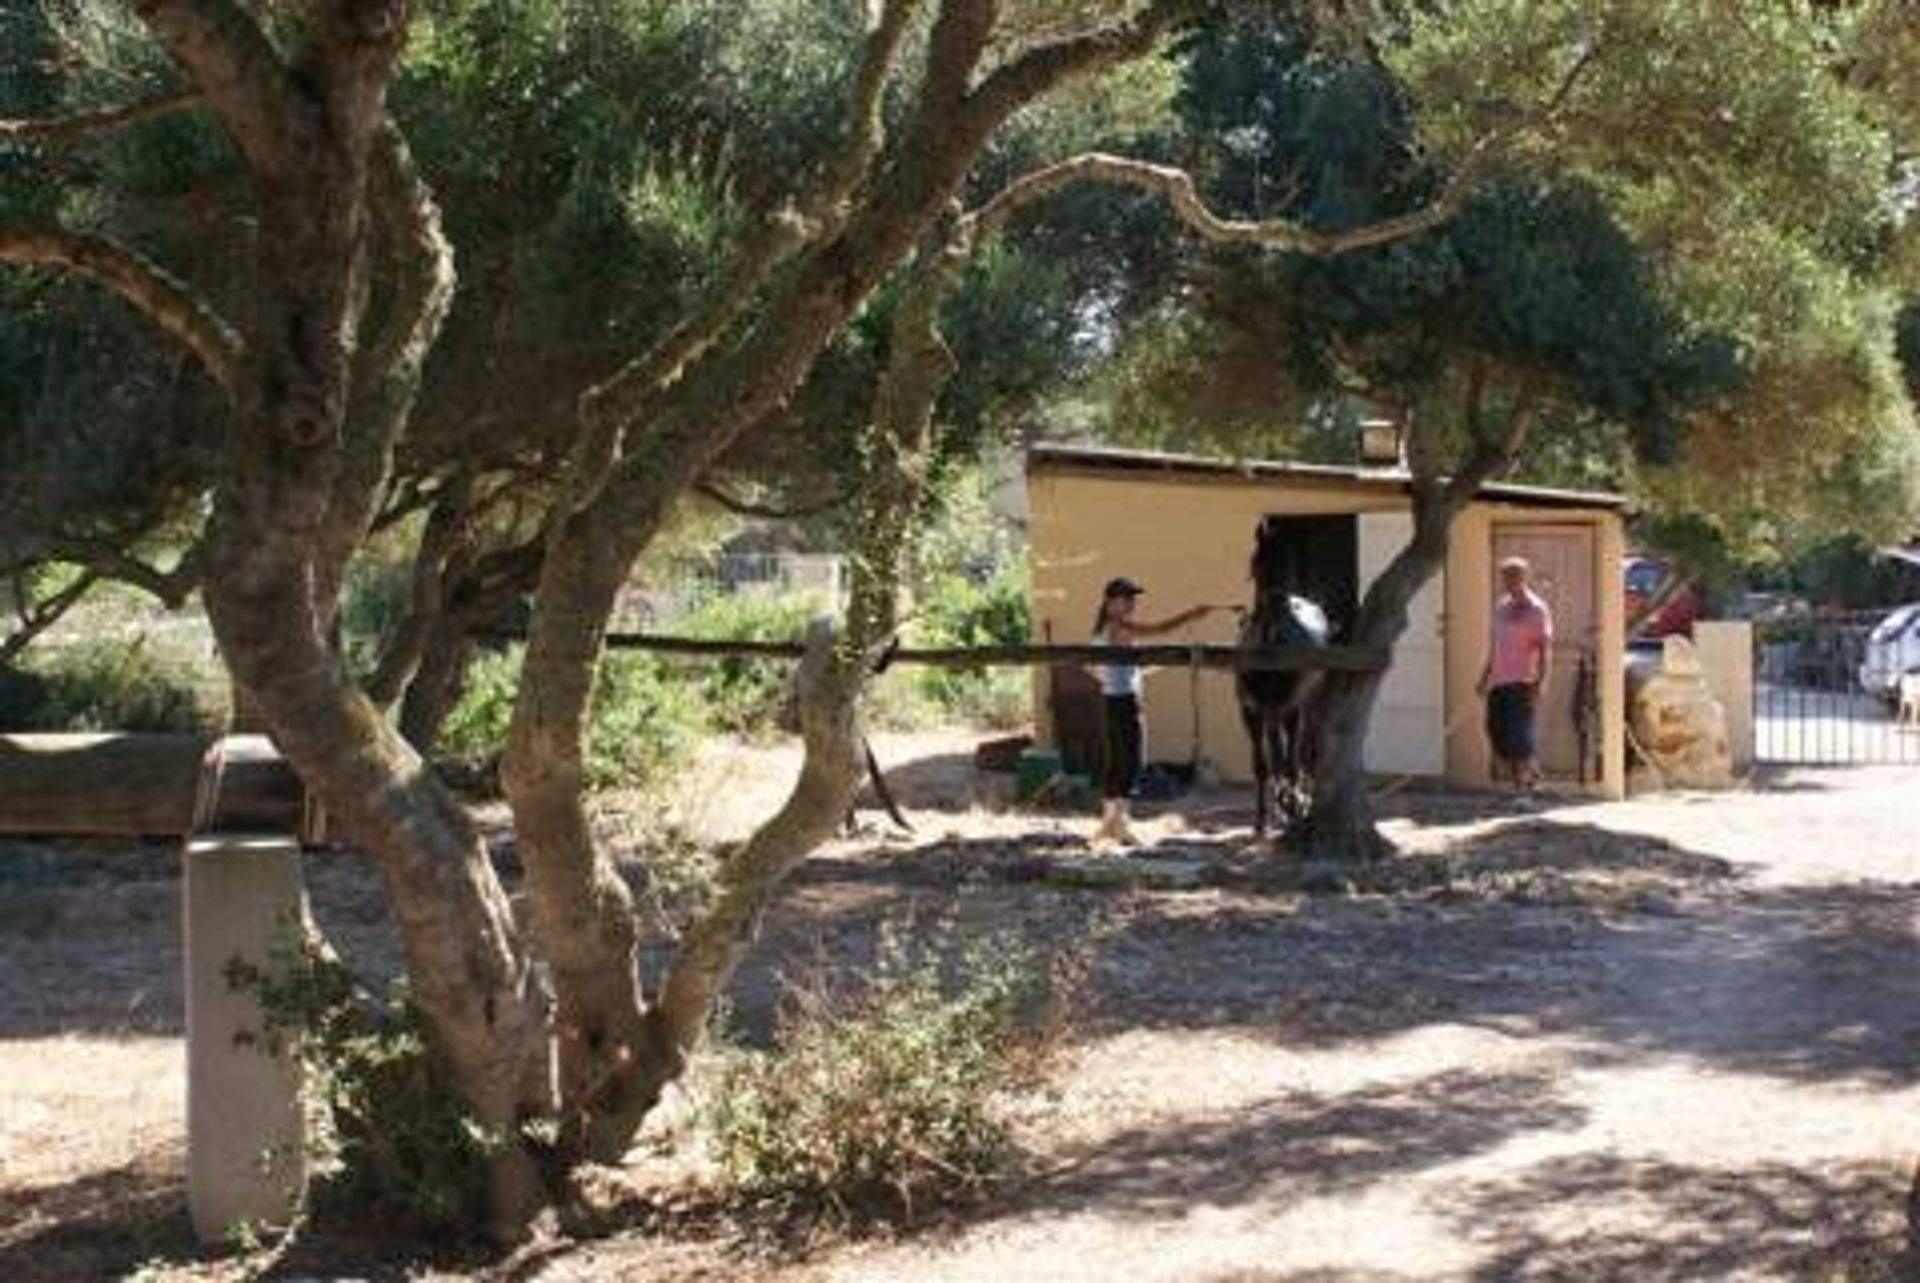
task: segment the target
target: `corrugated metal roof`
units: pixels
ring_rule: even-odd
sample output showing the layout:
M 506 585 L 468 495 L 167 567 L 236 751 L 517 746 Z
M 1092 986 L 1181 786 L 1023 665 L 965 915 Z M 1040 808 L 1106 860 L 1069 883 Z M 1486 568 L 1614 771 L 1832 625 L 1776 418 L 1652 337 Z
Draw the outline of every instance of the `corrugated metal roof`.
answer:
M 1227 460 L 1200 456 L 1100 447 L 1041 443 L 1028 447 L 1028 472 L 1052 467 L 1123 472 L 1159 472 L 1252 479 L 1295 480 L 1411 492 L 1411 476 L 1405 468 L 1366 468 L 1265 460 Z M 1622 495 L 1495 482 L 1480 487 L 1478 500 L 1555 507 L 1625 509 L 1627 501 Z

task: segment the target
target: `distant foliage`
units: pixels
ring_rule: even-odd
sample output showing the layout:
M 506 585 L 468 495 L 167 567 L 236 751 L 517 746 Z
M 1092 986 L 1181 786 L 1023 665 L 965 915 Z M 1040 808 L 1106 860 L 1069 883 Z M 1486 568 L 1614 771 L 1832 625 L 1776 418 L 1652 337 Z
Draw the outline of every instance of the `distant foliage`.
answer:
M 341 594 L 340 623 L 351 666 L 360 671 L 371 670 L 381 642 L 389 636 L 405 615 L 410 604 L 411 568 L 408 557 L 390 555 L 358 558 L 351 565 Z
M 614 652 L 601 665 L 590 716 L 585 769 L 589 789 L 649 788 L 671 777 L 683 765 L 709 723 L 698 692 L 682 673 L 672 671 L 654 656 Z M 464 692 L 442 730 L 437 750 L 459 775 L 488 789 L 495 785 L 499 760 L 511 725 L 522 653 L 518 647 L 508 652 L 484 654 L 468 667 Z
M 511 723 L 521 658 L 519 647 L 507 652 L 482 654 L 467 666 L 461 697 L 447 717 L 435 745 L 436 754 L 455 769 L 464 782 L 471 782 L 487 792 L 497 787 L 497 769 Z
M 0 728 L 25 732 L 79 732 L 212 733 L 219 725 L 219 711 L 202 703 L 191 676 L 137 639 L 131 641 L 97 640 L 37 655 L 31 667 L 0 668 Z
M 789 697 L 791 663 L 733 656 L 703 661 L 687 677 L 697 682 L 701 700 L 712 723 L 721 730 L 755 736 L 773 731 L 784 719 Z M 745 594 L 713 597 L 678 621 L 677 631 L 696 638 L 748 641 L 797 641 L 804 637 L 809 621 L 829 610 L 829 605 L 810 593 L 775 596 Z
M 625 652 L 608 655 L 601 665 L 589 725 L 585 768 L 588 788 L 632 787 L 650 788 L 670 778 L 684 765 L 711 722 L 711 714 L 684 673 L 673 671 L 656 656 Z
M 962 647 L 1025 643 L 1030 637 L 1030 578 L 1025 560 L 1007 560 L 996 574 L 981 583 L 957 573 L 936 581 L 919 602 L 914 626 L 915 640 L 924 645 Z M 1028 710 L 1029 691 L 1027 671 L 1017 668 L 949 669 L 928 667 L 917 672 L 920 691 L 951 720 L 1002 727 L 1024 721 Z

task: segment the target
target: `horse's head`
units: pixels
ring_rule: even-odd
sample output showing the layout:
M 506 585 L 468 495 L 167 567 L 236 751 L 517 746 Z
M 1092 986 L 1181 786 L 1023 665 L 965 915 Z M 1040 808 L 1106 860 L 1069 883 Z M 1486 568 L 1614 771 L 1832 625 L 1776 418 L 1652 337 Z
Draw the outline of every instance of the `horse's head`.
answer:
M 1269 516 L 1261 520 L 1256 529 L 1255 547 L 1249 567 L 1249 576 L 1254 586 L 1256 606 L 1292 591 L 1298 575 L 1293 564 L 1293 551 L 1288 545 L 1281 517 Z

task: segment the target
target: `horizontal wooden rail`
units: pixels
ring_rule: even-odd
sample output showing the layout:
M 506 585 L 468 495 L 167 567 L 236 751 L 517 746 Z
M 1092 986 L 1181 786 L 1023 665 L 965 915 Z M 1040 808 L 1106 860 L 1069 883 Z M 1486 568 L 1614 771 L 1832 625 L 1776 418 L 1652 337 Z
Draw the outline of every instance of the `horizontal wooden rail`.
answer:
M 192 831 L 295 833 L 302 830 L 304 795 L 299 779 L 264 736 L 227 736 L 220 744 L 217 783 L 207 764 L 213 737 L 178 734 L 0 734 L 0 835 L 182 836 Z M 196 819 L 195 810 L 204 789 L 211 791 L 208 813 Z
M 1228 644 L 1205 643 L 1126 646 L 1087 644 L 1024 644 L 963 647 L 901 647 L 890 652 L 884 662 L 955 668 L 1044 665 L 1054 663 L 1133 663 L 1148 667 L 1189 667 L 1266 672 L 1307 671 L 1369 672 L 1387 667 L 1387 652 L 1380 648 L 1343 646 L 1316 647 L 1298 646 L 1251 649 Z M 797 659 L 805 652 L 803 643 L 706 639 L 643 633 L 614 633 L 604 639 L 609 650 L 639 650 L 696 657 Z M 500 640 L 518 639 L 511 635 L 497 635 Z

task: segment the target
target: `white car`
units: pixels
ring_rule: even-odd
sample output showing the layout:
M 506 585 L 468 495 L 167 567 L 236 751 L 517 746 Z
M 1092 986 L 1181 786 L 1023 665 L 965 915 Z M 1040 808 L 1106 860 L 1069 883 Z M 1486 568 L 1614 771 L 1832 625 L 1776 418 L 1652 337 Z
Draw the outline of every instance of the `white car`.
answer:
M 1908 672 L 1920 672 L 1920 603 L 1909 603 L 1890 612 L 1868 635 L 1863 661 L 1858 670 L 1859 683 L 1863 690 L 1884 700 L 1891 706 L 1897 701 L 1900 677 Z

